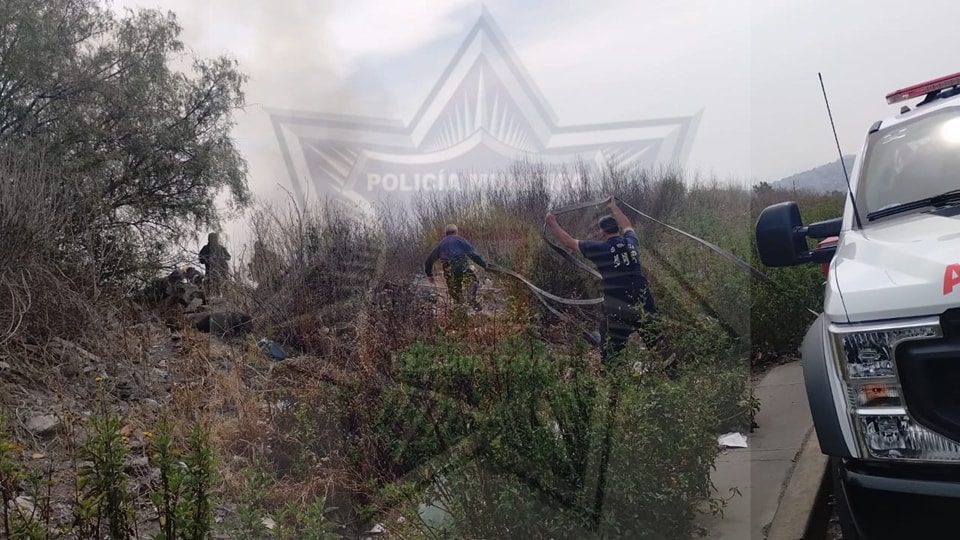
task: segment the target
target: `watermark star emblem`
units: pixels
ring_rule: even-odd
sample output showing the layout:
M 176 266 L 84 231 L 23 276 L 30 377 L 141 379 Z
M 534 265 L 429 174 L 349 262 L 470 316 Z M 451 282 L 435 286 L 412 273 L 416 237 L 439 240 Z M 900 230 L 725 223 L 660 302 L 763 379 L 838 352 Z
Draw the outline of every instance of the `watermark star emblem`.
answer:
M 551 107 L 532 80 L 486 9 L 409 122 L 329 113 L 268 109 L 296 196 L 302 204 L 308 199 L 345 199 L 365 206 L 382 199 L 398 202 L 424 191 L 458 189 L 496 177 L 518 161 L 536 162 L 558 169 L 575 167 L 683 165 L 688 155 L 702 111 L 688 116 L 577 125 L 561 125 Z

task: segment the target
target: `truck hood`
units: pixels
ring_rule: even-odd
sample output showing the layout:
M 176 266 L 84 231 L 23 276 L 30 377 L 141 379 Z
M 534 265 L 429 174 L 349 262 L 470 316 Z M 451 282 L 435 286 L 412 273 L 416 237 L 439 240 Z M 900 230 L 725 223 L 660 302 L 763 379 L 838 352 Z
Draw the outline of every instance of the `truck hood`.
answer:
M 960 306 L 960 216 L 955 208 L 933 213 L 923 213 L 888 219 L 861 230 L 849 230 L 842 235 L 831 273 L 849 322 L 871 321 L 907 317 L 937 315 L 950 308 Z

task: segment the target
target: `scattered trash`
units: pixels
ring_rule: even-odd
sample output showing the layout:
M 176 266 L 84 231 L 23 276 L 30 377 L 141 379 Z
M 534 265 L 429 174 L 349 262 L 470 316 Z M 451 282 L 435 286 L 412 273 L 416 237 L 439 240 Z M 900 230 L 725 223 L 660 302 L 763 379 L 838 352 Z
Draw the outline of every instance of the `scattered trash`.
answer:
M 274 530 L 277 524 L 273 519 L 268 516 L 261 518 L 261 522 L 264 527 L 269 530 Z
M 382 534 L 386 532 L 386 528 L 381 524 L 379 523 L 375 525 L 365 534 Z
M 637 375 L 642 375 L 649 371 L 652 367 L 649 362 L 637 361 L 632 365 L 633 372 Z
M 5 362 L 0 362 L 0 371 L 8 370 L 11 369 L 11 365 Z
M 274 406 L 277 411 L 282 412 L 288 412 L 293 411 L 296 406 L 296 401 L 289 399 L 282 399 L 275 402 Z
M 730 448 L 746 448 L 748 447 L 746 435 L 736 432 L 732 432 L 725 434 L 718 437 L 718 442 L 720 446 Z
M 273 341 L 266 338 L 262 338 L 258 341 L 258 345 L 263 352 L 271 359 L 275 361 L 281 361 L 287 358 L 287 355 L 280 345 Z

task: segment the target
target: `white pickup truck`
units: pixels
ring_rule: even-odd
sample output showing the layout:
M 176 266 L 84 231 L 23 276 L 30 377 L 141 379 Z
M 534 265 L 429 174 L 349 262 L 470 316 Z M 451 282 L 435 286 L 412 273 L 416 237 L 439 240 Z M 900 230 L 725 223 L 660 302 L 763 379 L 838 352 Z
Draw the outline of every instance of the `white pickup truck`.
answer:
M 922 99 L 912 107 L 904 105 L 897 115 L 873 124 L 849 180 L 851 189 L 842 218 L 803 226 L 797 204 L 789 202 L 767 207 L 756 224 L 757 247 L 764 265 L 776 267 L 810 263 L 828 263 L 823 312 L 808 331 L 801 350 L 806 389 L 821 450 L 831 458 L 834 486 L 844 538 L 960 538 L 955 511 L 960 510 L 960 181 L 960 73 L 893 92 L 886 97 L 889 104 Z M 839 237 L 828 245 L 809 246 L 809 239 Z

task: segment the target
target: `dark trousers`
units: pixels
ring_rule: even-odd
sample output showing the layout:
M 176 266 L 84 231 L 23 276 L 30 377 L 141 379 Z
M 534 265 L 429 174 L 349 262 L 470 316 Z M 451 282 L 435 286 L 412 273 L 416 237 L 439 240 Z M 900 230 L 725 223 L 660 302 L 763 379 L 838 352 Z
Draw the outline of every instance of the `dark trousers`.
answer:
M 229 276 L 229 268 L 223 264 L 209 263 L 205 265 L 205 292 L 208 297 L 213 296 L 220 296 L 222 292 L 222 285 Z
M 620 296 L 614 295 L 605 295 L 602 310 L 603 317 L 600 329 L 602 358 L 605 363 L 620 353 L 625 347 L 631 334 L 637 331 L 641 331 L 641 337 L 646 347 L 651 350 L 657 347 L 660 341 L 659 333 L 654 326 L 652 319 L 657 316 L 657 308 L 652 294 L 647 289 L 637 294 Z
M 462 265 L 443 263 L 442 265 L 449 295 L 456 304 L 462 304 L 464 300 L 463 288 L 467 287 L 467 302 L 474 307 L 478 306 L 477 295 L 479 287 L 479 281 L 475 272 L 467 265 Z

